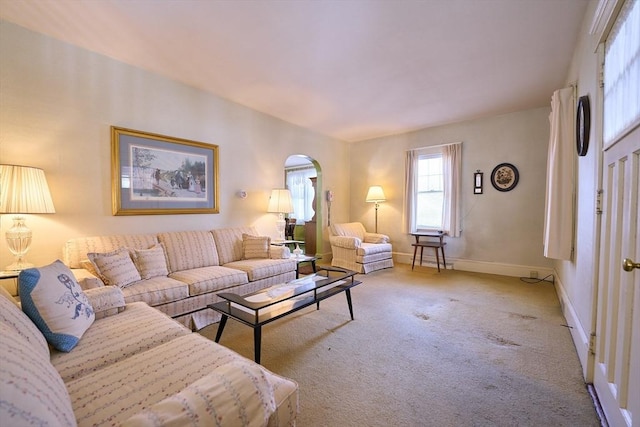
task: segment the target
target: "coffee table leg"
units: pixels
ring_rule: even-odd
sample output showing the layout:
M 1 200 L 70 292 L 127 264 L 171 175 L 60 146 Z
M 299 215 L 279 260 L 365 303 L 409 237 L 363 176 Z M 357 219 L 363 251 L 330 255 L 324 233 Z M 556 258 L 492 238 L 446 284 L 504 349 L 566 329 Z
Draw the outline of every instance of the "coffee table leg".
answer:
M 262 326 L 258 325 L 254 327 L 254 359 L 256 363 L 260 364 L 261 346 L 261 327 Z
M 221 321 L 220 321 L 216 335 L 215 340 L 216 343 L 218 343 L 220 339 L 226 324 L 228 317 L 227 315 L 222 315 Z
M 346 289 L 345 292 L 348 304 L 351 320 L 354 320 L 353 310 L 352 305 L 352 301 L 350 291 L 350 289 Z

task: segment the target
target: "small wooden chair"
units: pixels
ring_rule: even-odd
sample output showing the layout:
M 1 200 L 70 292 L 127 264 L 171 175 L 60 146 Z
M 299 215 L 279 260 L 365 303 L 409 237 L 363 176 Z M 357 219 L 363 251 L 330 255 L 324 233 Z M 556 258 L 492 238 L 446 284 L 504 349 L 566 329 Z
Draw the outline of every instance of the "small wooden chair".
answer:
M 285 233 L 285 239 L 288 240 L 295 240 L 294 237 L 294 231 L 296 223 L 296 219 L 294 218 L 286 218 Z

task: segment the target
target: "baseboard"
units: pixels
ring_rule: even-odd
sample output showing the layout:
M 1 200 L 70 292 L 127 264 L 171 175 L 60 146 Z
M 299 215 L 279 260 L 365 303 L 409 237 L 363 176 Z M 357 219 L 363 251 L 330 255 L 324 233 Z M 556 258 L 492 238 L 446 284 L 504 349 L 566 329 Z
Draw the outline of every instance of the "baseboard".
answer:
M 557 294 L 560 302 L 561 310 L 566 320 L 566 325 L 569 329 L 583 372 L 583 376 L 587 382 L 591 381 L 592 373 L 588 372 L 589 360 L 590 333 L 586 331 L 580 322 L 576 312 L 566 293 L 561 279 L 556 279 L 554 283 Z M 555 277 L 559 277 L 556 273 Z

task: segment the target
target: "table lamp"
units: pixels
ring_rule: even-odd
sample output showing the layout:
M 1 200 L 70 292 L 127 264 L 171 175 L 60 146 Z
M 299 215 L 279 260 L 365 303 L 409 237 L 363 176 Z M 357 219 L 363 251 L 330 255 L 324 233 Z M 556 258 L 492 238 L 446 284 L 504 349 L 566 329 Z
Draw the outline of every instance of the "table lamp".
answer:
M 25 224 L 25 218 L 22 214 L 56 213 L 43 169 L 33 167 L 2 164 L 0 168 L 0 214 L 12 213 L 17 214 L 13 219 L 14 224 L 6 233 L 6 239 L 10 252 L 16 257 L 15 262 L 6 267 L 7 270 L 21 270 L 34 266 L 25 260 L 25 256 L 29 249 L 32 238 L 32 232 Z
M 381 186 L 371 186 L 368 191 L 366 198 L 366 202 L 371 203 L 375 203 L 375 233 L 377 233 L 378 217 L 378 213 L 379 203 L 386 201 L 385 195 Z
M 267 212 L 272 213 L 278 213 L 278 218 L 276 221 L 276 229 L 278 233 L 278 240 L 283 241 L 285 240 L 285 229 L 286 223 L 283 215 L 293 212 L 293 206 L 290 191 L 287 189 L 273 189 L 270 198 Z

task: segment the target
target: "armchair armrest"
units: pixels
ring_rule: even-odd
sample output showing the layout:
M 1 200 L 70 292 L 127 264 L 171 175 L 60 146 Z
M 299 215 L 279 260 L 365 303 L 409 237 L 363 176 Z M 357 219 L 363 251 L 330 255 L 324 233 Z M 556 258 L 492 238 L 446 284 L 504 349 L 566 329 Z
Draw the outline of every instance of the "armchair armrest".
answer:
M 98 288 L 88 289 L 84 291 L 95 313 L 97 319 L 109 316 L 117 313 L 123 309 L 126 305 L 124 295 L 119 287 L 115 286 L 103 286 Z
M 377 233 L 365 232 L 364 241 L 366 243 L 389 243 L 390 239 L 388 235 Z
M 352 249 L 354 250 L 361 247 L 362 242 L 359 238 L 355 237 L 345 236 L 330 236 L 330 244 L 333 246 L 339 247 L 347 249 Z

